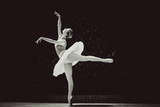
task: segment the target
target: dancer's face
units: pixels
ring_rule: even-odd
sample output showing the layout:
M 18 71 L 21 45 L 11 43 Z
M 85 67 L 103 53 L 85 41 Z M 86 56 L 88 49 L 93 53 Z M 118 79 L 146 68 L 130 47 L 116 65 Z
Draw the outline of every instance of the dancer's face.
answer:
M 63 35 L 66 36 L 67 36 L 67 33 L 69 30 L 65 28 L 63 31 Z
M 72 35 L 67 33 L 73 30 L 70 28 L 65 28 L 63 31 L 63 33 L 64 37 L 71 38 L 72 38 Z

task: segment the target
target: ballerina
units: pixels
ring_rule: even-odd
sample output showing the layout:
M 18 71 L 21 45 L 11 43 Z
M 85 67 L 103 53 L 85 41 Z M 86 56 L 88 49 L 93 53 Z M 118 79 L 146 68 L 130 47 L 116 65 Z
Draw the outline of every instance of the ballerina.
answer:
M 36 42 L 37 44 L 41 42 L 43 40 L 47 42 L 55 45 L 55 49 L 57 54 L 59 58 L 59 60 L 56 64 L 53 71 L 53 75 L 56 77 L 64 73 L 65 73 L 66 78 L 68 83 L 68 95 L 67 99 L 69 104 L 72 105 L 72 93 L 74 85 L 73 79 L 72 76 L 72 67 L 80 61 L 89 61 L 100 62 L 109 63 L 113 63 L 113 59 L 109 58 L 101 58 L 93 56 L 86 56 L 82 55 L 82 53 L 84 49 L 84 45 L 82 41 L 76 42 L 70 47 L 67 49 L 66 50 L 67 43 L 66 38 L 71 39 L 73 35 L 72 34 L 73 30 L 70 28 L 65 28 L 62 32 L 61 30 L 61 26 L 62 26 L 61 22 L 61 18 L 60 14 L 55 11 L 54 14 L 58 17 L 58 21 L 57 25 L 58 29 L 58 38 L 59 39 L 55 40 L 48 38 L 44 37 L 40 37 Z

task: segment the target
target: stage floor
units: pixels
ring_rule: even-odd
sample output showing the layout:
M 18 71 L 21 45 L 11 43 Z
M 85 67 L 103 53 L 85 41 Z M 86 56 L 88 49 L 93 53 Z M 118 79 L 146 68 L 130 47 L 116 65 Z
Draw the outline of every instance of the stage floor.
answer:
M 72 107 L 160 107 L 160 104 L 144 104 L 128 103 L 73 103 L 73 106 Z M 70 107 L 67 103 L 36 103 L 20 102 L 0 102 L 0 107 Z

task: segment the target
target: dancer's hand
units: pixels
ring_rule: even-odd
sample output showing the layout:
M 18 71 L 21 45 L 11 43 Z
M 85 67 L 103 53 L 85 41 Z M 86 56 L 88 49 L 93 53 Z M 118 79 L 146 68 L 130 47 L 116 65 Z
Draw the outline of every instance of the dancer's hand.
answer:
M 43 39 L 43 37 L 41 37 L 34 43 L 38 43 L 37 44 L 41 42 Z
M 60 14 L 55 11 L 54 14 L 58 17 L 60 17 Z

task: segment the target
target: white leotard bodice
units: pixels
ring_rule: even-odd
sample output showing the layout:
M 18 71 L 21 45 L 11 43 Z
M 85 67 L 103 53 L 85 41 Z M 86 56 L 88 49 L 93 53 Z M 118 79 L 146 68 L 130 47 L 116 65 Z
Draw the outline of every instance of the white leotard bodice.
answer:
M 57 45 L 64 46 L 62 47 L 66 48 L 66 40 L 61 38 L 60 38 L 56 41 L 63 41 L 65 42 L 60 42 L 55 44 L 55 48 Z
M 59 57 L 62 55 L 62 51 L 63 53 L 66 49 L 66 47 L 67 43 L 65 39 L 60 38 L 56 41 L 64 41 L 62 42 L 56 43 L 55 46 L 56 52 Z M 61 54 L 61 55 L 60 56 L 60 54 Z

